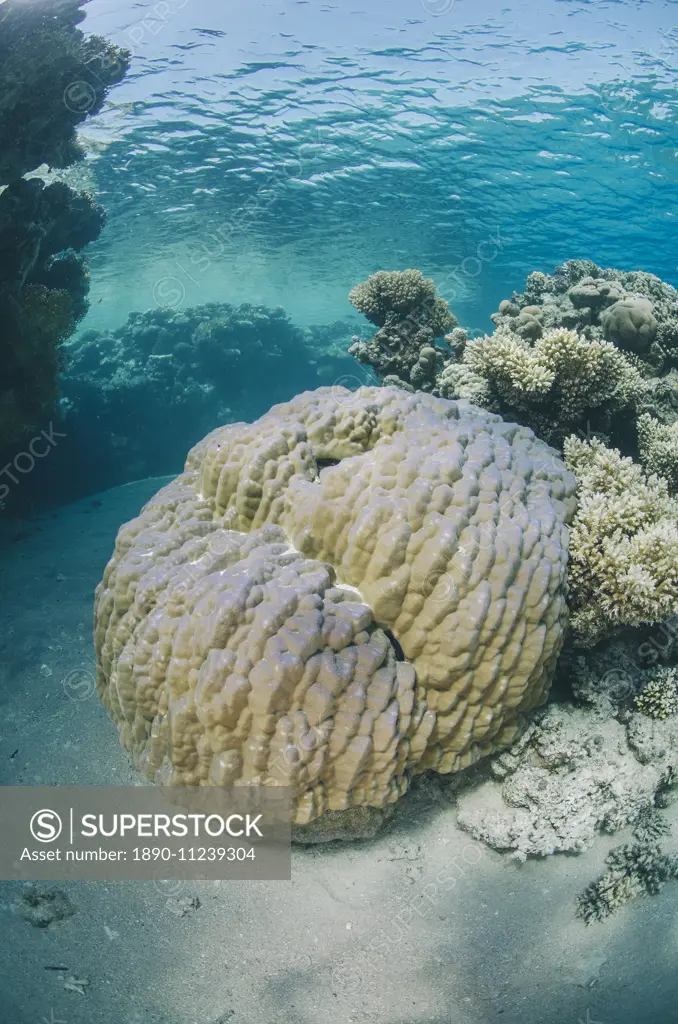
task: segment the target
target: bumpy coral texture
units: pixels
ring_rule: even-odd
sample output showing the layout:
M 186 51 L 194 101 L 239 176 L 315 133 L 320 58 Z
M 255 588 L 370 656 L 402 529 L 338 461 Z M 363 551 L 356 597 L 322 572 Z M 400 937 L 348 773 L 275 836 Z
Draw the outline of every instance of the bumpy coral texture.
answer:
M 666 480 L 658 476 L 646 476 L 630 458 L 622 458 L 618 450 L 608 448 L 596 439 L 586 442 L 571 436 L 564 443 L 566 465 L 577 475 L 579 484 L 578 507 L 572 526 L 568 583 L 574 637 L 581 646 L 592 646 L 618 626 L 657 622 L 678 609 L 678 501 L 670 497 Z
M 151 779 L 169 784 L 288 784 L 294 789 L 297 823 L 305 824 L 329 810 L 392 804 L 405 790 L 412 771 L 455 771 L 516 739 L 524 712 L 545 699 L 568 619 L 564 593 L 568 521 L 574 511 L 575 478 L 532 432 L 467 405 L 387 388 L 362 388 L 354 394 L 338 387 L 305 393 L 250 424 L 237 423 L 212 432 L 190 452 L 183 475 L 159 492 L 135 520 L 122 527 L 96 597 L 95 626 L 99 693 L 119 727 L 122 741 Z
M 439 389 L 442 394 L 476 401 L 504 415 L 518 418 L 549 443 L 560 445 L 567 434 L 588 421 L 594 410 L 598 417 L 634 407 L 646 391 L 644 379 L 615 346 L 604 340 L 590 340 L 575 331 L 559 329 L 545 330 L 534 344 L 500 326 L 494 335 L 468 341 L 465 346 L 462 363 L 450 363 L 440 376 Z

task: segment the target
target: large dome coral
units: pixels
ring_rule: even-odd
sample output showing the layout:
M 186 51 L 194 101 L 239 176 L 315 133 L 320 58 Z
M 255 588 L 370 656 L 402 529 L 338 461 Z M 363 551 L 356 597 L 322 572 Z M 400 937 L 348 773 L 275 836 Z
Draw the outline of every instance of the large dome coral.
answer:
M 119 728 L 122 742 L 151 780 L 172 784 L 291 784 L 298 824 L 309 823 L 327 811 L 386 806 L 403 794 L 413 771 L 455 771 L 515 739 L 524 712 L 545 700 L 567 620 L 565 597 L 568 522 L 574 510 L 575 479 L 556 455 L 530 431 L 466 404 L 388 388 L 362 388 L 354 394 L 336 386 L 302 394 L 251 424 L 237 423 L 212 432 L 190 452 L 183 475 L 157 493 L 137 518 L 123 526 L 96 596 L 95 629 L 99 694 Z

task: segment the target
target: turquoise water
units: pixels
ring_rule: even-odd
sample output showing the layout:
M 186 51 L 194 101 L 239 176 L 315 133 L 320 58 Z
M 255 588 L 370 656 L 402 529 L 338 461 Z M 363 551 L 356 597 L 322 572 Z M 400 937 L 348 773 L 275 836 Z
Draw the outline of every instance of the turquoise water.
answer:
M 583 258 L 609 269 L 649 271 L 678 288 L 678 0 L 89 0 L 82 28 L 132 52 L 131 70 L 80 130 L 87 159 L 55 176 L 92 193 L 108 214 L 105 229 L 84 251 L 89 270 L 89 310 L 48 368 L 61 390 L 31 412 L 26 430 L 9 434 L 14 394 L 0 373 L 0 819 L 0 867 L 11 839 L 4 787 L 88 787 L 118 787 L 154 798 L 175 769 L 193 783 L 230 777 L 231 757 L 272 755 L 272 734 L 291 763 L 310 764 L 317 721 L 335 737 L 365 710 L 356 749 L 378 719 L 381 762 L 349 810 L 350 842 L 292 847 L 290 875 L 253 881 L 155 875 L 39 878 L 36 890 L 0 870 L 0 1024 L 675 1024 L 678 899 L 678 865 L 678 691 L 664 681 L 665 718 L 642 716 L 636 699 L 655 665 L 677 674 L 676 617 L 634 621 L 592 650 L 572 639 L 566 560 L 577 480 L 530 433 L 435 397 L 354 389 L 382 378 L 347 353 L 353 335 L 373 330 L 347 296 L 375 271 L 416 268 L 433 281 L 470 338 L 494 331 L 490 315 L 535 272 Z M 626 371 L 662 379 L 662 427 L 678 421 L 678 332 L 656 366 L 637 329 L 626 352 Z M 487 727 L 503 715 L 525 746 L 457 772 L 475 734 L 474 712 Z M 618 405 L 599 382 L 601 435 L 611 422 L 637 458 L 635 405 Z M 402 331 L 417 353 L 400 382 L 423 380 L 444 351 L 439 336 Z M 44 260 L 35 278 L 83 298 L 87 280 L 77 261 Z M 459 746 L 414 778 L 429 735 L 432 707 Z M 634 846 L 607 919 L 606 859 L 621 843 L 640 844 L 638 826 L 653 851 Z M 564 419 L 554 427 L 590 440 L 598 426 L 556 394 Z M 323 384 L 328 390 L 279 416 L 249 428 L 270 406 Z M 571 301 L 567 311 L 588 345 L 600 310 Z M 210 433 L 200 472 L 172 485 L 193 445 Z M 630 560 L 619 569 L 622 595 L 656 579 Z M 358 580 L 335 553 L 347 536 L 367 568 Z M 678 302 L 658 291 L 652 298 L 664 338 Z M 669 550 L 678 550 L 669 498 L 656 501 Z M 383 823 L 385 781 L 410 789 Z M 43 333 L 29 300 L 9 327 Z M 0 258 L 26 253 L 7 232 L 0 205 Z M 545 702 L 525 734 L 508 713 Z M 505 535 L 484 544 L 497 493 Z M 335 751 L 312 763 L 329 792 Z M 562 274 L 556 303 L 535 312 L 550 318 L 567 306 Z M 25 335 L 0 323 L 21 358 Z M 414 578 L 399 625 L 388 618 Z M 517 332 L 536 318 L 503 310 Z M 29 276 L 6 294 L 22 301 L 33 281 Z M 319 814 L 309 833 L 340 827 Z M 407 518 L 423 522 L 407 549 Z M 472 553 L 459 540 L 467 512 Z M 386 349 L 402 325 L 378 332 Z M 392 566 L 405 548 L 413 565 Z M 78 0 L 39 0 L 72 9 Z
M 489 313 L 536 268 L 547 272 L 567 258 L 588 257 L 601 265 L 650 270 L 675 284 L 676 256 L 673 242 L 678 205 L 678 122 L 675 88 L 678 42 L 674 3 L 543 3 L 537 13 L 530 5 L 414 0 L 344 4 L 176 2 L 123 6 L 96 0 L 88 8 L 87 26 L 132 49 L 135 57 L 129 78 L 111 94 L 109 110 L 84 132 L 105 146 L 91 165 L 111 222 L 91 254 L 93 307 L 86 325 L 111 326 L 130 308 L 145 308 L 158 299 L 190 305 L 213 300 L 281 303 L 298 323 L 325 322 L 350 313 L 345 295 L 353 284 L 375 270 L 415 266 L 433 278 L 463 324 L 487 331 Z

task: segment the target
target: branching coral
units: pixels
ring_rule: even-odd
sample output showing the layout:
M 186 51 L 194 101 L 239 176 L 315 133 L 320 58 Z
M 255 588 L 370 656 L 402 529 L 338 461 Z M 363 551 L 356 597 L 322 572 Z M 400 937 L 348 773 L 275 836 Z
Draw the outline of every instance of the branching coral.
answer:
M 663 476 L 668 482 L 670 488 L 673 493 L 678 492 L 678 420 L 670 424 L 663 424 L 646 412 L 638 418 L 637 424 L 639 456 L 641 463 L 647 472 Z
M 656 476 L 647 477 L 630 458 L 622 458 L 619 451 L 608 449 L 599 440 L 583 441 L 573 436 L 564 441 L 565 462 L 578 478 L 578 508 L 571 528 L 569 572 L 571 623 L 576 641 L 583 646 L 591 646 L 619 625 L 637 625 L 659 621 L 678 607 L 678 502 L 669 496 L 666 480 Z
M 660 847 L 650 842 L 638 842 L 613 849 L 606 859 L 608 870 L 596 881 L 590 884 L 577 900 L 577 914 L 587 924 L 603 920 L 630 900 L 641 894 L 657 895 L 667 881 L 678 878 L 678 858 L 665 854 Z
M 635 707 L 644 715 L 661 720 L 670 715 L 678 715 L 678 669 L 672 668 L 659 668 L 654 671 L 634 700 Z
M 367 342 L 356 337 L 349 351 L 359 362 L 371 365 L 379 377 L 386 383 L 403 387 L 407 390 L 433 391 L 436 375 L 442 370 L 447 354 L 435 346 L 435 341 L 456 326 L 456 320 L 445 301 L 437 295 L 434 282 L 426 278 L 417 270 L 379 271 L 352 289 L 349 298 L 353 305 L 380 329 Z
M 561 444 L 564 437 L 578 428 L 607 427 L 614 412 L 634 407 L 646 391 L 645 380 L 614 345 L 604 340 L 589 340 L 573 330 L 548 329 L 532 344 L 505 329 L 498 329 L 494 335 L 468 341 L 465 347 L 462 362 L 448 364 L 440 378 L 439 387 L 442 394 L 482 401 L 483 405 L 527 424 L 548 443 Z

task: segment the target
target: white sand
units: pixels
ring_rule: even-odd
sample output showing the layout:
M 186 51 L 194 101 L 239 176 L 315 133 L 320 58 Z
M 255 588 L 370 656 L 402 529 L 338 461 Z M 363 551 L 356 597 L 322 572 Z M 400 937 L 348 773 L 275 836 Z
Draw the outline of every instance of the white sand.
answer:
M 23 890 L 20 883 L 0 882 L 0 1022 L 13 1024 L 267 1024 L 547 1024 L 670 1022 L 678 1020 L 675 973 L 678 932 L 678 885 L 668 885 L 660 897 L 637 900 L 604 924 L 587 927 L 573 917 L 574 897 L 601 872 L 606 851 L 628 837 L 601 838 L 589 854 L 518 864 L 485 848 L 457 829 L 454 810 L 437 784 L 422 779 L 387 830 L 374 841 L 294 850 L 292 882 L 190 883 L 178 896 L 198 896 L 201 906 L 181 918 L 172 913 L 173 884 L 131 883 L 49 883 L 67 892 L 78 912 L 55 929 L 38 930 L 11 910 Z M 154 480 L 126 486 L 99 496 L 101 507 L 87 499 L 28 525 L 31 535 L 10 543 L 0 554 L 0 782 L 7 784 L 131 784 L 136 780 L 115 731 L 92 690 L 91 596 L 111 550 L 118 525 L 133 516 L 163 481 Z M 44 968 L 58 963 L 91 982 L 84 995 L 63 990 L 63 975 Z M 2 542 L 19 531 L 0 526 Z

